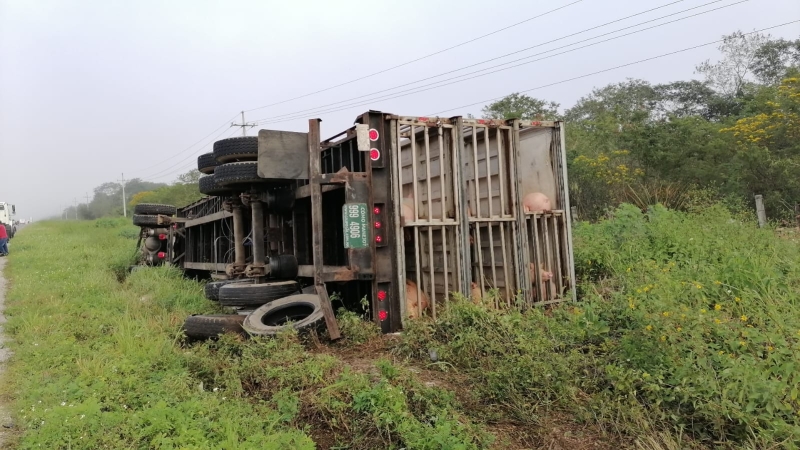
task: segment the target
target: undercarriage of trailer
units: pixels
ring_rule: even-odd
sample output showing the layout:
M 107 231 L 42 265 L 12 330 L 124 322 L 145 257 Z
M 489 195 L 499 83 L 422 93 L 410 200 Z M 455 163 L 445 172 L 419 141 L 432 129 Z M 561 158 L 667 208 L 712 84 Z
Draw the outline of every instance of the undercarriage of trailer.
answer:
M 574 269 L 563 130 L 561 122 L 399 116 L 370 110 L 357 118 L 354 126 L 328 139 L 320 140 L 320 120 L 310 120 L 308 133 L 261 130 L 258 136 L 217 141 L 213 156 L 202 155 L 197 168 L 208 175 L 201 178 L 201 191 L 210 196 L 178 210 L 177 217 L 158 216 L 157 229 L 169 231 L 166 261 L 188 271 L 209 274 L 213 279 L 272 285 L 297 281 L 297 291 L 317 295 L 331 339 L 340 336 L 330 299 L 333 293 L 347 307 L 367 302 L 371 316 L 384 333 L 400 330 L 405 322 L 424 315 L 436 318 L 438 312 L 457 296 L 492 307 L 528 307 L 574 299 Z

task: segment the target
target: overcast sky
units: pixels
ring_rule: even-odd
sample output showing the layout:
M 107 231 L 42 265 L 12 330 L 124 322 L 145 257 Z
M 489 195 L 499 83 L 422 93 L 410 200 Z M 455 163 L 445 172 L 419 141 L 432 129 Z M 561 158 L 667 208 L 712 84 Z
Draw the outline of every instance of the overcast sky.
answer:
M 323 138 L 349 127 L 357 115 L 371 108 L 403 115 L 429 115 L 443 111 L 442 116 L 478 114 L 482 104 L 459 107 L 715 40 L 736 30 L 752 31 L 800 19 L 800 0 L 752 0 L 733 5 L 739 0 L 637 0 L 477 1 L 443 2 L 408 0 L 401 2 L 372 0 L 224 1 L 0 0 L 0 200 L 16 203 L 20 217 L 53 215 L 103 182 L 134 177 L 165 182 L 194 167 L 197 155 L 209 151 L 214 138 L 238 132 L 229 123 L 238 112 L 276 103 L 353 80 L 436 52 L 561 7 L 558 11 L 393 70 L 317 94 L 245 113 L 248 120 L 300 117 L 258 127 L 306 132 L 308 118 L 323 118 Z M 713 45 L 533 91 L 529 95 L 559 102 L 564 109 L 595 88 L 633 76 L 655 83 L 692 78 L 695 64 L 718 55 Z M 708 3 L 712 4 L 624 31 L 630 31 L 726 5 L 732 6 L 664 26 L 478 78 L 397 98 L 345 100 L 419 80 L 425 81 L 398 89 L 405 90 L 558 47 Z M 440 78 L 430 77 L 581 31 L 674 1 L 670 6 Z M 793 39 L 800 36 L 800 23 L 771 30 L 772 36 Z M 304 111 L 337 102 L 326 109 L 346 109 L 329 112 Z

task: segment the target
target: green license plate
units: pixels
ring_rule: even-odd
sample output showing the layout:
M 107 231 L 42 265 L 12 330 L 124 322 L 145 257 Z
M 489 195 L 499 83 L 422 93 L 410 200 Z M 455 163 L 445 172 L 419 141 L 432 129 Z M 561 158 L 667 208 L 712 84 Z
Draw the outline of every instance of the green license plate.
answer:
M 350 249 L 367 248 L 369 243 L 368 228 L 368 220 L 367 205 L 363 203 L 350 203 L 344 205 L 342 211 L 343 219 L 344 247 Z

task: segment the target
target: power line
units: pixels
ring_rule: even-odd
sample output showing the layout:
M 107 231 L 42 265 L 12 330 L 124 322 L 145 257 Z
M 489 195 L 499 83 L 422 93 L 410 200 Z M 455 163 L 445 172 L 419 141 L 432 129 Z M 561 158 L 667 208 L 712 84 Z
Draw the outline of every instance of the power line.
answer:
M 207 135 L 202 138 L 188 147 L 184 149 L 170 157 L 160 161 L 160 163 L 155 165 L 140 169 L 134 170 L 133 173 L 137 173 L 144 172 L 150 169 L 160 166 L 164 162 L 176 157 L 184 153 L 205 140 L 220 129 L 228 125 L 228 121 L 229 122 L 235 119 L 238 113 L 227 120 L 221 125 Z
M 638 64 L 673 55 L 724 42 L 722 38 L 714 41 L 655 56 L 624 64 L 559 81 L 524 90 L 518 91 L 516 93 L 525 93 L 569 82 L 595 75 Z M 434 113 L 426 114 L 433 117 L 446 112 L 461 109 L 494 101 L 504 98 L 509 94 L 505 95 L 483 100 L 476 102 L 451 108 Z M 800 22 L 800 19 L 796 20 L 743 34 L 748 35 L 770 30 L 792 24 Z
M 588 41 L 640 25 L 694 9 L 699 7 L 691 8 L 656 19 L 647 21 L 570 44 L 515 60 L 499 64 L 475 71 L 408 89 L 368 99 L 364 102 L 353 103 L 325 110 L 314 111 L 314 114 L 320 114 L 340 111 L 357 106 L 361 106 L 379 100 L 387 100 L 406 96 L 466 81 L 529 64 L 586 48 L 677 22 L 749 1 L 750 0 L 740 0 L 740 1 L 659 24 L 606 39 L 529 61 L 487 72 L 486 71 L 528 59 L 560 49 L 572 46 L 579 43 Z M 258 124 L 278 123 L 305 118 L 309 111 L 293 113 L 273 118 L 263 119 Z M 700 6 L 706 6 L 723 0 L 716 0 Z M 364 97 L 360 96 L 337 103 L 349 101 Z M 398 87 L 387 89 L 392 91 Z
M 246 122 L 245 118 L 244 111 L 241 112 L 242 123 L 238 124 L 231 122 L 231 127 L 241 127 L 242 129 L 242 135 L 246 137 L 246 128 L 252 128 L 256 126 L 256 124 L 254 123 L 250 123 Z
M 641 15 L 679 3 L 685 0 L 678 0 L 653 8 L 595 26 L 570 34 L 509 53 L 451 70 L 392 87 L 328 104 L 289 113 L 257 120 L 260 123 L 284 117 L 287 115 L 294 115 L 306 113 L 327 107 L 370 96 L 426 81 L 493 61 L 572 37 Z M 706 6 L 710 4 L 717 3 L 724 0 L 714 0 L 714 1 L 643 22 L 626 27 L 563 46 L 530 56 L 528 58 L 560 49 L 571 46 L 651 22 Z M 511 61 L 483 69 L 484 70 L 515 62 Z M 441 80 L 437 82 L 447 81 Z
M 193 153 L 188 156 L 188 157 L 181 160 L 171 166 L 164 168 L 159 171 L 142 178 L 139 178 L 145 181 L 159 178 L 163 178 L 160 175 L 173 169 L 174 168 L 183 164 L 190 159 L 196 158 L 199 152 L 205 149 L 205 145 L 207 145 L 217 140 L 221 136 L 230 130 L 230 126 L 229 128 L 224 130 L 220 133 L 213 137 L 210 142 L 199 148 Z M 229 136 L 235 133 L 235 130 L 229 134 Z
M 197 152 L 193 154 L 181 161 L 165 169 L 147 177 L 148 178 L 142 178 L 142 181 L 152 181 L 171 176 L 189 169 L 192 167 L 196 167 L 196 162 L 192 161 L 189 165 L 182 166 L 182 168 L 174 169 L 190 159 L 194 159 L 200 151 L 204 150 L 206 148 L 200 148 Z M 213 141 L 215 141 L 228 130 L 227 129 L 213 138 Z M 223 138 L 227 138 L 235 134 L 235 129 L 226 136 Z
M 449 47 L 423 56 L 358 78 L 326 88 L 274 103 L 246 110 L 244 112 L 249 112 L 274 106 L 286 103 L 347 85 L 402 67 L 460 47 L 525 23 L 545 16 L 581 2 L 582 0 L 578 0 L 570 3 L 505 27 Z

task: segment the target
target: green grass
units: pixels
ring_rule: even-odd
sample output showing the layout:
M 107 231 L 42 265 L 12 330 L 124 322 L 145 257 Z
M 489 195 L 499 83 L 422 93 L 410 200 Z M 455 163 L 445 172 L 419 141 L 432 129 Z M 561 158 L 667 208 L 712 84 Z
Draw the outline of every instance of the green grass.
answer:
M 177 270 L 157 267 L 126 274 L 135 242 L 135 230 L 123 221 L 36 223 L 16 238 L 7 274 L 11 282 L 7 310 L 15 354 L 2 386 L 14 400 L 20 448 L 340 448 L 357 449 L 610 448 L 669 449 L 698 448 L 797 448 L 800 440 L 800 358 L 800 248 L 717 207 L 693 214 L 672 212 L 656 206 L 646 214 L 625 205 L 598 224 L 577 223 L 574 234 L 581 303 L 523 312 L 493 311 L 464 300 L 442 311 L 438 322 L 418 321 L 397 340 L 386 339 L 354 313 L 339 312 L 346 342 L 330 345 L 288 334 L 276 339 L 242 340 L 233 336 L 201 344 L 186 343 L 179 330 L 187 314 L 216 311 L 217 305 L 202 298 L 202 284 L 182 278 Z M 430 362 L 429 350 L 438 352 L 438 362 Z
M 578 224 L 575 231 L 576 259 L 582 302 L 546 312 L 538 309 L 524 313 L 491 312 L 463 301 L 444 313 L 439 324 L 419 323 L 406 333 L 400 352 L 423 359 L 429 347 L 437 347 L 444 367 L 465 373 L 498 414 L 537 426 L 543 417 L 557 411 L 635 440 L 646 448 L 798 448 L 800 435 L 800 250 L 795 243 L 776 238 L 770 230 L 758 230 L 753 223 L 737 223 L 722 207 L 685 215 L 656 206 L 646 215 L 630 205 L 622 205 L 612 219 L 596 224 Z
M 294 334 L 270 340 L 228 338 L 192 346 L 183 341 L 179 328 L 188 313 L 215 312 L 216 305 L 203 298 L 201 284 L 181 277 L 177 270 L 166 268 L 141 269 L 125 277 L 135 248 L 135 229 L 124 221 L 101 219 L 94 222 L 46 222 L 32 225 L 14 240 L 14 253 L 6 272 L 10 280 L 7 330 L 13 339 L 14 356 L 2 385 L 11 398 L 19 429 L 18 447 L 55 449 L 196 448 L 306 449 L 339 445 L 348 448 L 486 449 L 494 438 L 463 414 L 451 393 L 421 384 L 403 368 L 384 360 L 366 370 L 351 370 L 346 362 L 335 356 L 310 351 Z M 345 328 L 358 329 L 364 342 L 377 335 L 351 316 L 346 316 Z

